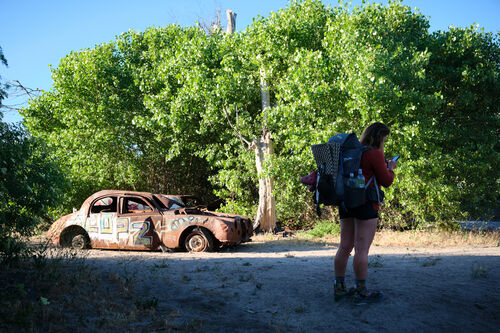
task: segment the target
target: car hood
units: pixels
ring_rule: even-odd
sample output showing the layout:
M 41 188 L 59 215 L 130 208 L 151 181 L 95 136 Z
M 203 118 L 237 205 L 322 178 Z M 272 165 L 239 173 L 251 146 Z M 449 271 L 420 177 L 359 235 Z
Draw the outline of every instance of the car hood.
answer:
M 174 212 L 175 215 L 201 215 L 218 217 L 233 220 L 243 219 L 247 219 L 249 218 L 239 215 L 235 214 L 221 213 L 210 211 L 204 207 L 186 207 L 188 208 L 175 209 Z

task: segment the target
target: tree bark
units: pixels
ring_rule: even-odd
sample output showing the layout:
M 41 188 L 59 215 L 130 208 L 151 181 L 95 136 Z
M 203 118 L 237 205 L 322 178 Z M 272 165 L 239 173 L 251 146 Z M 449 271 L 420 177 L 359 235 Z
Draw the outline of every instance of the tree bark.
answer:
M 234 33 L 236 25 L 236 18 L 237 14 L 230 9 L 228 9 L 227 11 L 226 9 L 227 21 L 228 21 L 226 31 L 227 34 L 231 34 Z
M 263 169 L 264 162 L 273 154 L 273 143 L 271 138 L 271 134 L 269 131 L 265 131 L 255 146 L 255 158 L 257 171 L 259 179 L 259 203 L 254 225 L 255 230 L 259 225 L 262 231 L 273 232 L 276 230 L 276 210 L 275 199 L 272 193 L 274 186 L 274 182 L 273 177 L 263 176 L 264 167 Z
M 264 67 L 261 67 L 261 78 L 260 82 L 261 90 L 262 107 L 263 117 L 263 128 L 261 138 L 257 141 L 255 146 L 256 166 L 259 179 L 259 203 L 254 225 L 255 230 L 259 225 L 262 231 L 273 232 L 276 230 L 276 208 L 275 199 L 273 195 L 274 181 L 272 177 L 267 176 L 263 177 L 263 168 L 264 162 L 270 158 L 273 154 L 273 143 L 271 137 L 271 133 L 265 128 L 267 120 L 267 111 L 270 107 L 270 102 L 269 89 L 266 82 L 266 73 Z

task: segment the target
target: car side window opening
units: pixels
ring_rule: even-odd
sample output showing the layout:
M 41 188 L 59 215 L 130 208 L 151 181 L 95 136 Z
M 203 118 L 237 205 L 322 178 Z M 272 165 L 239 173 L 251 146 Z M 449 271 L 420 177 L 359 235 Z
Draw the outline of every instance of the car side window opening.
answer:
M 100 198 L 94 202 L 91 208 L 91 213 L 95 214 L 98 213 L 104 212 L 115 213 L 117 212 L 117 197 L 111 196 L 107 196 L 109 197 L 104 197 Z
M 153 211 L 153 208 L 144 200 L 140 198 L 132 197 L 125 197 L 123 201 L 123 213 L 140 213 L 149 212 Z

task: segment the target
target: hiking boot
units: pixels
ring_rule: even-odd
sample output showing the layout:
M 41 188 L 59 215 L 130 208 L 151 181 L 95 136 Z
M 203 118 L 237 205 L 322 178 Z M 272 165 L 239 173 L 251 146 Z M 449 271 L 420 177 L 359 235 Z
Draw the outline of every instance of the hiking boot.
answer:
M 366 287 L 358 291 L 357 288 L 354 292 L 353 303 L 357 305 L 363 305 L 372 303 L 376 303 L 382 300 L 384 295 L 380 292 L 376 291 L 369 291 Z
M 340 285 L 340 286 L 335 285 L 334 290 L 334 298 L 335 302 L 337 302 L 341 300 L 345 297 L 354 295 L 355 289 L 356 288 L 350 288 L 348 291 L 344 284 Z

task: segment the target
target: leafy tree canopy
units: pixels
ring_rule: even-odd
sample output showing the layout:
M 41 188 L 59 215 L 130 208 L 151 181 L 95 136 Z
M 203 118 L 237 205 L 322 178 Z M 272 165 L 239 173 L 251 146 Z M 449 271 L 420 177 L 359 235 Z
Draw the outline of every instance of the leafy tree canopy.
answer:
M 361 134 L 362 129 L 374 121 L 382 121 L 391 127 L 392 133 L 386 149 L 386 155 L 402 154 L 395 185 L 387 190 L 388 205 L 384 211 L 388 220 L 396 224 L 457 218 L 467 211 L 476 215 L 498 204 L 499 171 L 493 167 L 499 163 L 498 137 L 499 121 L 499 36 L 469 28 L 430 33 L 427 18 L 397 1 L 387 5 L 369 4 L 352 8 L 345 4 L 331 9 L 318 1 L 291 1 L 287 8 L 257 19 L 244 31 L 230 35 L 217 31 L 207 34 L 195 27 L 183 28 L 176 25 L 122 34 L 115 41 L 70 54 L 53 70 L 54 86 L 22 111 L 26 124 L 33 135 L 44 140 L 55 152 L 73 183 L 69 204 L 75 205 L 92 192 L 107 187 L 138 189 L 163 192 L 198 193 L 207 198 L 217 195 L 227 199 L 226 209 L 252 215 L 256 208 L 258 178 L 253 153 L 244 142 L 258 138 L 264 130 L 270 130 L 276 146 L 274 155 L 265 162 L 265 174 L 274 176 L 279 219 L 285 223 L 308 220 L 314 212 L 311 196 L 297 180 L 315 167 L 309 145 L 325 141 L 334 133 L 352 131 Z M 266 81 L 271 97 L 271 108 L 262 112 L 260 81 Z

